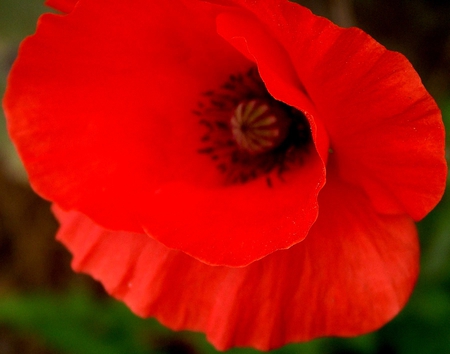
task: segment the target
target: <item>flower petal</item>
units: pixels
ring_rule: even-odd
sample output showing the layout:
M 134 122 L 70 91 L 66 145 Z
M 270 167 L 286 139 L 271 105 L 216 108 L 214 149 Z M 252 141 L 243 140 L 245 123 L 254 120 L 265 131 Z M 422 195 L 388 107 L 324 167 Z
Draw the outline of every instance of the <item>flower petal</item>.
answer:
M 317 216 L 317 195 L 324 183 L 324 162 L 327 146 L 326 133 L 318 155 L 314 150 L 306 157 L 303 165 L 288 174 L 271 190 L 263 178 L 241 186 L 223 186 L 217 166 L 198 152 L 203 131 L 193 110 L 204 92 L 219 87 L 234 73 L 245 72 L 254 65 L 217 34 L 214 14 L 217 9 L 205 2 L 169 3 L 137 0 L 131 5 L 124 1 L 80 0 L 72 12 L 65 16 L 46 15 L 42 17 L 36 34 L 25 41 L 11 75 L 4 103 L 11 135 L 27 168 L 33 187 L 45 198 L 54 201 L 66 210 L 79 210 L 106 228 L 140 232 L 144 231 L 170 248 L 179 249 L 209 264 L 243 266 L 276 250 L 290 247 L 304 238 Z M 303 104 L 287 82 L 280 95 L 289 103 Z M 286 76 L 277 81 L 268 79 L 274 90 L 286 80 Z M 315 139 L 319 129 L 309 115 Z M 276 64 L 283 68 L 283 61 L 277 60 Z
M 36 35 L 25 40 L 10 76 L 8 89 L 4 102 L 10 133 L 28 170 L 33 187 L 45 198 L 57 201 L 62 207 L 80 209 L 108 227 L 142 231 L 134 211 L 148 208 L 147 204 L 162 181 L 181 178 L 194 180 L 205 179 L 215 167 L 196 152 L 200 133 L 198 119 L 191 112 L 196 106 L 200 93 L 225 81 L 230 71 L 248 69 L 249 63 L 213 33 L 215 24 L 206 11 L 200 12 L 194 7 L 188 9 L 183 4 L 137 1 L 132 6 L 124 1 L 79 1 L 73 12 L 66 16 L 45 15 L 41 18 Z M 228 68 L 224 68 L 219 58 L 227 57 Z
M 229 13 L 241 12 L 241 16 L 256 17 L 270 37 L 281 45 L 290 56 L 300 81 L 316 110 L 316 120 L 321 119 L 330 138 L 332 151 L 336 154 L 342 176 L 348 181 L 362 186 L 378 210 L 391 213 L 407 213 L 417 220 L 422 218 L 435 206 L 442 196 L 445 185 L 447 170 L 444 154 L 444 130 L 439 109 L 431 96 L 427 93 L 414 69 L 403 55 L 389 51 L 366 34 L 357 28 L 344 29 L 336 26 L 326 19 L 315 16 L 307 9 L 286 1 L 265 0 L 254 2 L 239 0 L 220 0 L 220 4 L 230 6 Z
M 415 226 L 408 216 L 384 216 L 375 213 L 368 198 L 356 188 L 334 179 L 323 190 L 320 196 L 321 214 L 307 239 L 288 250 L 276 252 L 243 268 L 209 266 L 178 251 L 171 250 L 145 235 L 103 229 L 81 214 L 74 212 L 63 212 L 56 207 L 56 213 L 62 225 L 58 237 L 73 253 L 73 266 L 75 270 L 89 273 L 102 282 L 109 293 L 125 302 L 136 313 L 142 316 L 155 316 L 164 324 L 174 329 L 186 329 L 203 331 L 214 345 L 221 350 L 234 346 L 251 346 L 264 350 L 274 348 L 293 341 L 303 341 L 326 335 L 352 336 L 376 329 L 392 318 L 403 307 L 411 292 L 418 273 L 418 244 Z
M 323 187 L 325 165 L 328 157 L 329 139 L 315 108 L 308 96 L 305 88 L 297 75 L 289 54 L 264 28 L 260 22 L 253 16 L 240 12 L 223 12 L 218 15 L 217 23 L 218 33 L 222 36 L 253 61 L 257 63 L 259 72 L 269 91 L 273 97 L 295 108 L 304 113 L 309 122 L 316 150 L 324 165 L 319 180 Z

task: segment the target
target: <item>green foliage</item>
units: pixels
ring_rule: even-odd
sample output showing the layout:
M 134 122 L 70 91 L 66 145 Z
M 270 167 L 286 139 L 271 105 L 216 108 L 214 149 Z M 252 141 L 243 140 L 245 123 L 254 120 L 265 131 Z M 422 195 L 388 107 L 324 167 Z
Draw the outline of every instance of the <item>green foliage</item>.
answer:
M 36 20 L 38 16 L 44 12 L 50 12 L 49 8 L 45 7 L 42 0 L 24 0 L 20 1 L 14 0 L 0 0 L 0 34 L 5 37 L 17 41 L 22 40 L 24 36 L 31 34 L 34 30 L 36 26 Z
M 100 302 L 94 300 L 83 292 L 72 292 L 64 295 L 46 294 L 33 294 L 10 297 L 0 299 L 0 321 L 24 333 L 32 333 L 41 336 L 52 347 L 64 353 L 81 354 L 107 354 L 146 353 L 145 341 L 150 341 L 155 335 L 160 335 L 163 329 L 156 325 L 154 321 L 145 321 L 130 314 L 128 310 L 120 304 L 112 301 Z
M 65 294 L 45 293 L 12 296 L 0 298 L 0 323 L 5 324 L 15 329 L 24 335 L 31 334 L 39 336 L 51 347 L 62 353 L 73 354 L 108 354 L 181 353 L 195 352 L 201 354 L 213 354 L 218 352 L 205 340 L 204 335 L 185 332 L 175 333 L 158 324 L 155 320 L 145 320 L 134 315 L 122 304 L 111 299 L 96 300 L 85 291 L 73 290 Z M 375 337 L 371 334 L 351 340 L 339 339 L 322 339 L 302 344 L 292 344 L 273 351 L 273 354 L 293 354 L 300 353 L 308 354 L 337 353 L 337 349 L 343 352 L 355 352 L 367 354 L 373 353 Z M 231 354 L 257 354 L 261 352 L 251 349 L 233 349 L 226 353 Z M 174 343 L 178 345 L 180 351 L 176 351 Z

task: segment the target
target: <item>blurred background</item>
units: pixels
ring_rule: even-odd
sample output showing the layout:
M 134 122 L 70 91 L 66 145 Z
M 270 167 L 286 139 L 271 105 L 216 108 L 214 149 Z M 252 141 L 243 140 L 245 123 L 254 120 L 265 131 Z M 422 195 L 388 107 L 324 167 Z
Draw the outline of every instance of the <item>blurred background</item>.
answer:
M 201 334 L 185 332 L 175 333 L 162 327 L 154 320 L 144 320 L 133 315 L 124 305 L 109 298 L 104 292 L 101 286 L 86 276 L 73 273 L 70 268 L 70 255 L 54 238 L 57 225 L 50 213 L 48 203 L 36 196 L 30 188 L 25 174 L 6 133 L 4 118 L 1 111 L 0 116 L 0 354 L 51 354 L 58 353 L 81 354 L 189 353 L 208 354 L 217 353 Z M 446 195 L 438 207 L 419 225 L 422 253 L 420 279 L 408 305 L 393 321 L 375 333 L 351 339 L 325 338 L 302 344 L 289 345 L 272 353 L 339 354 L 375 354 L 450 353 L 450 197 Z M 317 14 L 325 16 L 342 26 L 359 26 L 388 48 L 405 54 L 420 74 L 425 85 L 441 107 L 446 125 L 450 128 L 450 0 L 298 0 Z M 3 95 L 7 75 L 21 39 L 34 32 L 38 15 L 51 11 L 42 5 L 43 0 L 0 0 L 0 96 Z M 235 349 L 228 352 L 234 354 L 257 354 L 253 349 Z

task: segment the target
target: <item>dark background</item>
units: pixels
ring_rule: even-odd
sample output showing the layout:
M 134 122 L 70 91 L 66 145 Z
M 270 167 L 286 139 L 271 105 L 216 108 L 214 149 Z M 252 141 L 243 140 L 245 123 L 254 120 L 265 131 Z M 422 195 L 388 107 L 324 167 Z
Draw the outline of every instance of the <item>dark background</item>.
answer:
M 28 184 L 26 176 L 6 133 L 4 119 L 0 112 L 0 354 L 34 354 L 69 353 L 73 354 L 216 353 L 201 334 L 174 333 L 158 325 L 155 320 L 144 320 L 132 315 L 125 306 L 105 295 L 101 286 L 86 276 L 73 273 L 70 269 L 70 255 L 54 238 L 57 225 L 49 211 L 49 205 L 33 193 Z M 289 345 L 273 353 L 335 354 L 375 354 L 450 353 L 450 199 L 445 195 L 443 201 L 419 226 L 422 247 L 421 274 L 417 287 L 409 303 L 397 318 L 375 333 L 351 339 L 320 339 L 304 344 Z M 342 26 L 359 26 L 388 48 L 405 54 L 419 73 L 425 85 L 441 107 L 445 121 L 450 122 L 450 0 L 304 0 L 299 2 L 310 8 L 317 14 L 325 16 Z M 27 35 L 33 33 L 38 15 L 49 10 L 42 5 L 40 0 L 0 0 L 0 95 L 3 94 L 7 73 L 15 57 L 19 43 Z M 236 349 L 229 352 L 235 354 L 258 353 L 253 350 Z

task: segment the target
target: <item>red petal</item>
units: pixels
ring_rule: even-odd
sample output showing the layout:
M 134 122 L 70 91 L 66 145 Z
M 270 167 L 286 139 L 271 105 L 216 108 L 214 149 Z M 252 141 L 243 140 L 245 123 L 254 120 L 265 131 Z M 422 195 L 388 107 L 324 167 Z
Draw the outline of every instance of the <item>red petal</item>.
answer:
M 406 216 L 383 216 L 374 212 L 368 199 L 361 191 L 333 178 L 320 195 L 321 214 L 306 240 L 288 250 L 276 252 L 244 268 L 235 268 L 208 266 L 178 251 L 170 250 L 145 235 L 111 231 L 101 228 L 82 215 L 75 212 L 66 213 L 56 210 L 62 225 L 58 237 L 74 254 L 73 266 L 76 270 L 89 273 L 102 282 L 109 293 L 127 303 L 133 311 L 142 316 L 156 316 L 161 322 L 174 329 L 188 329 L 206 332 L 208 339 L 221 350 L 234 346 L 251 346 L 264 350 L 277 347 L 292 341 L 303 341 L 326 335 L 352 336 L 376 329 L 392 318 L 403 307 L 411 292 L 418 273 L 418 246 L 416 230 L 411 219 Z
M 55 9 L 62 12 L 67 14 L 71 12 L 78 1 L 79 0 L 46 0 L 44 4 Z
M 363 187 L 378 210 L 388 213 L 408 213 L 415 219 L 420 219 L 430 211 L 441 198 L 445 185 L 447 170 L 444 154 L 444 129 L 439 110 L 431 96 L 427 93 L 412 66 L 401 54 L 389 51 L 360 30 L 339 28 L 326 19 L 314 16 L 308 9 L 286 1 L 264 0 L 256 2 L 237 0 L 222 0 L 214 2 L 236 6 L 229 9 L 230 16 L 247 17 L 252 24 L 258 21 L 271 39 L 277 41 L 289 55 L 302 85 L 317 111 L 314 119 L 322 120 L 331 142 L 342 176 L 349 181 Z
M 219 15 L 217 20 L 218 32 L 245 55 L 257 63 L 259 72 L 269 91 L 274 98 L 296 108 L 304 113 L 309 122 L 315 146 L 323 164 L 322 174 L 318 174 L 318 181 L 322 186 L 324 181 L 325 166 L 328 156 L 329 140 L 321 121 L 317 116 L 317 110 L 312 104 L 303 85 L 299 80 L 288 52 L 266 31 L 258 20 L 242 13 L 224 12 Z
M 331 63 L 320 62 L 316 68 L 315 84 L 310 85 L 311 96 L 317 95 L 316 103 L 323 115 L 341 175 L 350 182 L 363 186 L 377 209 L 383 212 L 399 213 L 405 211 L 417 220 L 425 216 L 439 201 L 444 191 L 447 171 L 444 153 L 444 128 L 439 110 L 434 101 L 421 84 L 420 79 L 407 60 L 400 54 L 388 51 L 362 32 L 353 29 L 343 32 L 328 51 L 323 60 Z M 351 76 L 335 74 L 339 72 L 350 72 Z
M 4 101 L 11 135 L 16 144 L 28 170 L 33 187 L 46 198 L 57 202 L 64 208 L 81 210 L 108 227 L 142 231 L 136 210 L 147 210 L 152 197 L 162 181 L 182 179 L 201 181 L 216 173 L 215 166 L 197 152 L 200 131 L 197 117 L 191 112 L 197 105 L 201 93 L 222 84 L 231 72 L 246 70 L 251 65 L 215 34 L 212 16 L 208 16 L 208 7 L 201 12 L 195 7 L 187 8 L 181 4 L 154 2 L 139 0 L 132 6 L 122 1 L 79 1 L 73 12 L 66 16 L 46 15 L 42 17 L 36 34 L 24 42 L 9 79 L 9 86 Z M 227 57 L 227 68 L 220 60 Z
M 327 146 L 326 133 L 320 148 L 321 158 L 313 151 L 305 160 L 304 166 L 286 176 L 285 181 L 270 190 L 263 179 L 241 186 L 224 187 L 218 184 L 218 171 L 212 162 L 197 152 L 202 132 L 197 116 L 192 113 L 202 92 L 216 88 L 223 84 L 231 73 L 246 71 L 252 64 L 216 34 L 211 5 L 205 3 L 191 4 L 138 1 L 132 7 L 122 1 L 81 1 L 70 14 L 64 17 L 49 15 L 42 18 L 36 35 L 25 41 L 11 75 L 5 100 L 10 132 L 26 165 L 34 188 L 46 198 L 55 201 L 63 208 L 80 210 L 104 227 L 139 232 L 145 231 L 171 248 L 180 249 L 208 263 L 242 266 L 279 249 L 287 248 L 303 239 L 317 216 L 317 195 L 324 182 L 324 162 Z M 286 75 L 277 81 L 265 73 L 274 89 L 284 101 L 304 107 L 296 88 L 291 88 Z M 311 121 L 314 137 L 320 129 Z M 285 67 L 283 59 L 273 62 L 280 67 Z

